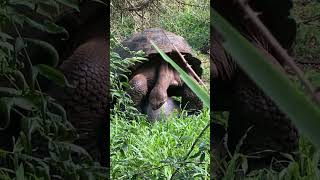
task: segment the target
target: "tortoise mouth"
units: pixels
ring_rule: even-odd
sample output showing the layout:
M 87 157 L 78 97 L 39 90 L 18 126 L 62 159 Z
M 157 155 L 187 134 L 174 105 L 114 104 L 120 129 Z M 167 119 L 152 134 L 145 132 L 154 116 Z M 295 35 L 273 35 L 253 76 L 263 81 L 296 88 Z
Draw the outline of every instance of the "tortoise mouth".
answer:
M 160 103 L 154 106 L 152 106 L 152 110 L 156 110 L 162 107 L 162 105 L 167 101 L 165 100 Z

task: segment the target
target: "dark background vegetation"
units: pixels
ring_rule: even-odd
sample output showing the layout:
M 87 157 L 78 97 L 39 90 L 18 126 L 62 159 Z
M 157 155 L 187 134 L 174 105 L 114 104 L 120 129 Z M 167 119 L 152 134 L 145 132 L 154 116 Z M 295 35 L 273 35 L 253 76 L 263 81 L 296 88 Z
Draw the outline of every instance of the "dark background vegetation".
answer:
M 40 1 L 18 0 L 14 1 L 5 0 L 0 2 L 0 179 L 106 179 L 108 176 L 105 169 L 95 162 L 83 148 L 72 143 L 79 137 L 73 126 L 67 121 L 65 109 L 60 105 L 41 88 L 40 78 L 46 82 L 51 82 L 61 86 L 69 86 L 68 82 L 62 73 L 58 71 L 56 66 L 59 62 L 58 52 L 49 44 L 38 38 L 45 34 L 60 35 L 64 38 L 68 38 L 68 34 L 63 27 L 58 26 L 54 23 L 57 17 L 71 11 L 78 11 L 79 7 L 76 1 L 58 1 L 52 0 Z M 33 58 L 32 52 L 40 53 L 48 53 L 42 58 Z M 28 32 L 29 37 L 33 35 L 33 39 L 27 38 L 24 32 Z M 31 51 L 33 47 L 37 51 Z M 42 87 L 46 87 L 45 83 Z M 28 31 L 22 31 L 28 29 Z

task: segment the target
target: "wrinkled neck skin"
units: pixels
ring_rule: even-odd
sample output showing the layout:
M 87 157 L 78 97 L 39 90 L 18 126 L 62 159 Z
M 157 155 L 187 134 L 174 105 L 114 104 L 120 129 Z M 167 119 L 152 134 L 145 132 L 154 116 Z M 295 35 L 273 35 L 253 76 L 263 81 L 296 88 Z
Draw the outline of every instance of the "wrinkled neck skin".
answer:
M 169 67 L 168 63 L 163 61 L 162 61 L 159 68 L 158 77 L 157 81 L 155 85 L 150 94 L 149 100 L 151 105 L 154 110 L 160 108 L 164 102 L 165 103 L 167 100 L 167 90 L 169 87 L 174 78 L 174 74 L 172 70 Z
M 170 85 L 174 77 L 172 76 L 174 75 L 172 69 L 170 69 L 168 63 L 163 61 L 164 62 L 161 62 L 159 70 L 157 84 L 156 82 L 155 88 L 158 88 L 160 90 L 164 90 L 166 91 Z
M 219 79 L 224 81 L 227 80 L 232 80 L 238 68 L 234 60 L 227 53 L 222 45 L 224 40 L 223 39 L 223 38 L 215 28 L 210 29 L 212 30 L 211 38 L 210 58 L 211 60 L 211 69 L 210 69 L 212 76 L 213 80 L 219 80 Z

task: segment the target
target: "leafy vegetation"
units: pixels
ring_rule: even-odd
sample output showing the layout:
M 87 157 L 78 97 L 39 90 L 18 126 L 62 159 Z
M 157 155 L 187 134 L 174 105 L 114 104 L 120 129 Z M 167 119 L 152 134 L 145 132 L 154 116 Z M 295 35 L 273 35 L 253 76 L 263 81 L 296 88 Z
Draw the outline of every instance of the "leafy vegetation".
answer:
M 129 2 L 117 1 L 111 1 L 111 32 L 112 36 L 111 40 L 113 48 L 111 48 L 111 67 L 112 95 L 115 99 L 111 115 L 111 177 L 114 179 L 168 179 L 172 178 L 179 179 L 209 179 L 209 130 L 208 132 L 209 109 L 206 108 L 196 115 L 190 115 L 185 111 L 175 113 L 164 121 L 151 123 L 147 120 L 146 116 L 139 113 L 133 106 L 132 101 L 125 91 L 128 86 L 125 75 L 131 63 L 141 60 L 142 54 L 134 54 L 135 58 L 121 59 L 113 50 L 123 40 L 128 37 L 133 33 L 151 27 L 161 27 L 184 37 L 194 49 L 194 53 L 201 58 L 204 71 L 204 79 L 207 87 L 210 79 L 209 70 L 209 60 L 207 55 L 201 55 L 200 49 L 204 46 L 208 46 L 209 28 L 209 1 L 176 1 L 159 0 L 145 7 L 140 11 L 125 11 L 134 7 L 140 7 L 141 1 L 131 1 L 132 7 Z
M 53 67 L 48 65 L 57 65 L 59 60 L 56 50 L 49 44 L 39 39 L 27 39 L 20 30 L 27 27 L 51 34 L 64 34 L 66 38 L 68 34 L 64 28 L 53 23 L 56 16 L 62 8 L 78 9 L 77 3 L 73 1 L 58 1 L 54 0 L 40 1 L 30 1 L 20 0 L 13 1 L 5 0 L 0 2 L 0 95 L 0 113 L 1 117 L 0 128 L 0 179 L 107 179 L 106 170 L 101 167 L 98 163 L 93 161 L 89 154 L 82 148 L 72 143 L 79 137 L 74 128 L 67 120 L 65 109 L 52 98 L 42 91 L 40 87 L 39 76 L 44 77 L 62 86 L 70 86 L 63 74 Z M 29 50 L 33 45 L 49 52 L 48 62 L 41 60 L 43 64 L 33 65 L 34 61 L 40 62 L 36 59 L 30 59 Z M 34 17 L 45 17 L 45 21 Z M 48 13 L 48 9 L 53 10 Z

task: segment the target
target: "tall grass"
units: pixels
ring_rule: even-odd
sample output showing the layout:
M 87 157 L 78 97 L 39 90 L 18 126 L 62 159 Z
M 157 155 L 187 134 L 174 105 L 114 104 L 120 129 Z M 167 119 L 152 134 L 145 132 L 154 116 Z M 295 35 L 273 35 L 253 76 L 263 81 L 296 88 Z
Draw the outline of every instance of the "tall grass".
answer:
M 132 178 L 143 179 L 169 179 L 178 167 L 179 171 L 174 177 L 178 179 L 192 179 L 199 177 L 205 179 L 209 179 L 209 141 L 209 131 L 207 131 L 199 140 L 190 156 L 186 160 L 184 158 L 192 144 L 203 128 L 207 125 L 209 117 L 209 111 L 205 110 L 197 116 L 187 116 L 185 113 L 180 115 L 176 114 L 166 119 L 166 121 L 152 123 L 148 122 L 146 118 L 142 118 L 138 121 L 127 122 L 128 120 L 117 117 L 112 119 L 111 128 L 111 176 L 115 179 L 128 179 Z

